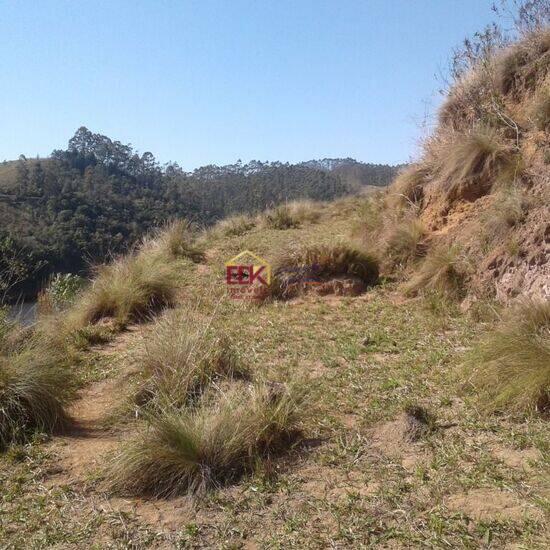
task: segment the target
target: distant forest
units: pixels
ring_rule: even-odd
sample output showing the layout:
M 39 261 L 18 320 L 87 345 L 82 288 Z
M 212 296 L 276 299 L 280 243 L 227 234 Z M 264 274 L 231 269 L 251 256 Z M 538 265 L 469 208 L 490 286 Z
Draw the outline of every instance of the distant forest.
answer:
M 326 200 L 356 192 L 366 185 L 385 186 L 391 181 L 399 167 L 358 162 L 352 159 L 327 159 L 296 164 L 254 161 L 224 166 L 209 165 L 187 173 L 176 162 L 161 166 L 149 151 L 140 155 L 131 147 L 81 127 L 70 140 L 66 150 L 55 150 L 48 159 L 20 159 L 0 164 L 0 298 L 12 281 L 23 280 L 11 290 L 26 294 L 35 292 L 47 276 L 54 272 L 82 272 L 92 263 L 104 261 L 109 255 L 122 252 L 149 230 L 171 218 L 184 217 L 206 226 L 233 213 L 260 211 L 286 201 L 303 198 Z

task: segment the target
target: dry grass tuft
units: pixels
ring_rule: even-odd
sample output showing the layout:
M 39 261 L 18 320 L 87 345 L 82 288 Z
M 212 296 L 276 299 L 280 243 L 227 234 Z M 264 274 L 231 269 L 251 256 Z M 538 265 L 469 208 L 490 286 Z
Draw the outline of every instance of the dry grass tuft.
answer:
M 421 204 L 424 194 L 424 186 L 431 176 L 431 167 L 424 163 L 419 163 L 408 167 L 399 174 L 388 190 L 387 202 L 389 207 L 393 209 L 416 207 Z
M 460 249 L 456 246 L 440 246 L 433 249 L 429 252 L 417 271 L 408 283 L 406 283 L 404 289 L 407 294 L 412 295 L 427 291 L 441 293 L 448 297 L 459 298 L 463 296 L 464 284 L 468 269 L 468 265 Z
M 139 366 L 142 382 L 135 398 L 137 406 L 150 405 L 158 407 L 180 407 L 194 402 L 208 385 L 221 376 L 230 377 L 244 377 L 248 374 L 234 347 L 216 324 L 214 318 L 201 316 L 197 312 L 180 309 L 167 311 L 163 317 L 156 322 L 152 331 L 145 339 L 142 347 L 137 353 L 136 362 Z
M 163 255 L 139 253 L 117 259 L 113 263 L 100 267 L 90 288 L 67 314 L 69 319 L 74 319 L 75 328 L 81 328 L 104 317 L 113 317 L 119 325 L 123 326 L 130 321 L 143 319 L 151 312 L 174 304 L 180 280 L 177 263 L 168 263 Z
M 476 199 L 490 192 L 494 184 L 501 182 L 511 182 L 516 180 L 521 170 L 521 158 L 515 149 L 505 141 L 496 129 L 488 127 L 479 127 L 466 133 L 453 133 L 440 152 L 439 157 L 438 175 L 441 179 L 445 188 L 448 200 L 452 201 L 461 199 L 471 201 Z
M 385 231 L 382 235 L 378 244 L 379 254 L 382 262 L 387 266 L 395 267 L 399 266 L 403 267 L 412 260 L 417 259 L 423 255 L 424 251 L 420 244 L 426 233 L 426 231 L 423 225 L 417 218 L 408 216 L 400 220 L 396 220 L 391 224 L 386 226 Z
M 275 208 L 267 211 L 264 214 L 260 215 L 260 219 L 264 227 L 268 229 L 273 229 L 282 230 L 296 228 L 300 227 L 302 221 L 292 210 L 288 204 L 282 204 Z
M 203 492 L 209 488 L 236 480 L 245 473 L 252 471 L 258 461 L 279 453 L 290 445 L 297 430 L 302 413 L 303 394 L 298 387 L 277 386 L 276 392 L 270 384 L 263 383 L 249 387 L 247 391 L 218 392 L 214 399 L 210 396 L 193 409 L 167 409 L 150 419 L 150 427 L 137 438 L 122 449 L 109 472 L 110 485 L 115 491 L 135 495 L 150 495 L 158 497 L 169 497 L 177 495 Z
M 486 335 L 471 352 L 467 362 L 467 371 L 478 396 L 482 409 L 515 414 L 523 414 L 538 411 L 547 413 L 550 409 L 550 301 L 525 301 L 510 310 L 497 328 Z
M 523 40 L 512 45 L 494 59 L 494 80 L 496 88 L 503 95 L 516 95 L 534 90 L 540 79 L 545 77 L 550 67 L 550 29 L 543 29 L 530 35 Z
M 224 236 L 240 236 L 245 234 L 256 226 L 256 222 L 254 218 L 246 215 L 236 215 L 219 221 L 213 228 L 214 233 L 219 233 Z
M 509 229 L 516 226 L 524 221 L 527 215 L 532 203 L 529 197 L 521 187 L 514 186 L 500 190 L 496 195 L 495 199 L 491 207 L 484 211 L 480 217 L 480 221 L 482 226 L 482 238 L 488 246 L 492 246 L 498 239 L 506 238 L 508 241 L 508 233 Z
M 314 223 L 318 222 L 321 216 L 321 205 L 313 201 L 303 199 L 305 200 L 299 200 L 288 203 L 288 207 L 291 215 L 302 223 Z
M 274 274 L 274 280 L 271 286 L 272 295 L 281 298 L 289 297 L 294 287 L 305 280 L 313 278 L 319 281 L 326 281 L 339 276 L 351 276 L 359 279 L 368 285 L 373 285 L 378 281 L 379 271 L 378 261 L 373 255 L 352 246 L 342 244 L 333 246 L 325 245 L 295 247 L 280 254 L 273 264 Z
M 178 259 L 188 259 L 196 263 L 199 263 L 204 260 L 204 251 L 196 245 L 197 229 L 191 222 L 183 219 L 179 219 L 171 222 L 153 232 L 150 236 L 145 237 L 140 248 L 140 254 L 146 254 L 161 255 L 165 257 L 167 261 Z
M 39 338 L 30 338 L 22 350 L 15 353 L 0 356 L 0 449 L 5 448 L 12 443 L 24 441 L 34 431 L 51 433 L 68 425 L 68 417 L 65 411 L 65 406 L 72 394 L 74 387 L 74 381 L 62 350 L 57 350 Z
M 530 111 L 530 118 L 537 129 L 541 131 L 546 131 L 550 126 L 550 84 L 540 89 L 535 96 Z

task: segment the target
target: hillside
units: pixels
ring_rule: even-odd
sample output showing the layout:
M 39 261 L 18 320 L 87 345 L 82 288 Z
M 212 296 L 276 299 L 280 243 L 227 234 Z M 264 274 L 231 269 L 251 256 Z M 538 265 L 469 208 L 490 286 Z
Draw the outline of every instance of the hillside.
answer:
M 440 112 L 438 125 L 424 145 L 424 154 L 416 163 L 403 171 L 380 202 L 378 221 L 366 220 L 362 237 L 376 243 L 385 259 L 388 272 L 402 267 L 408 274 L 419 273 L 411 282 L 410 292 L 414 292 L 416 283 L 423 286 L 438 268 L 454 271 L 456 291 L 471 298 L 491 297 L 504 302 L 520 295 L 550 299 L 550 139 L 550 31 L 543 29 L 528 34 L 520 41 L 498 49 L 461 76 L 449 92 Z
M 468 64 L 458 72 L 439 114 L 438 123 L 415 164 L 403 168 L 390 187 L 320 201 L 298 200 L 221 218 L 206 228 L 181 218 L 150 231 L 126 252 L 95 268 L 84 286 L 72 286 L 71 278 L 57 278 L 42 292 L 36 324 L 26 328 L 9 321 L 4 307 L 0 313 L 0 544 L 10 548 L 496 548 L 547 549 L 550 545 L 550 312 L 549 285 L 550 34 L 547 27 L 534 24 L 511 41 L 483 33 L 477 48 L 467 41 Z M 91 196 L 101 196 L 94 165 L 118 193 L 156 193 L 156 188 L 132 190 L 149 159 L 106 153 L 86 133 L 78 149 L 55 153 L 49 161 L 58 168 L 73 163 L 65 183 L 69 188 L 85 163 L 82 175 Z M 347 160 L 325 159 L 310 166 L 238 166 L 235 184 L 245 175 L 266 190 L 267 175 L 315 174 L 329 185 L 336 169 L 354 167 Z M 219 167 L 202 169 L 201 184 L 217 180 Z M 185 177 L 176 169 L 158 172 L 160 179 Z
M 0 163 L 0 242 L 8 236 L 13 242 L 1 248 L 0 274 L 8 269 L 3 265 L 16 256 L 24 258 L 21 283 L 11 290 L 13 295 L 38 290 L 52 272 L 85 272 L 90 264 L 101 263 L 112 255 L 126 250 L 152 228 L 176 217 L 184 217 L 204 227 L 233 213 L 254 213 L 283 202 L 301 198 L 325 200 L 360 191 L 366 185 L 376 186 L 388 184 L 397 171 L 395 167 L 363 164 L 349 159 L 338 162 L 338 170 L 342 170 L 351 163 L 354 171 L 361 170 L 361 177 L 352 177 L 338 171 L 303 164 L 264 163 L 255 161 L 227 166 L 207 166 L 186 173 L 176 163 L 160 167 L 151 153 L 138 154 L 129 146 L 81 127 L 70 141 L 67 150 L 53 152 L 51 158 Z
M 508 544 L 542 549 L 548 541 L 545 514 L 547 493 L 548 425 L 544 416 L 530 414 L 528 422 L 482 412 L 479 396 L 472 395 L 459 379 L 466 348 L 497 324 L 490 306 L 465 315 L 444 298 L 405 299 L 395 283 L 383 283 L 357 295 L 353 281 L 370 266 L 368 256 L 356 255 L 353 265 L 347 244 L 353 224 L 361 220 L 368 198 L 353 198 L 326 205 L 299 204 L 292 207 L 293 228 L 278 223 L 284 215 L 226 220 L 208 232 L 181 241 L 181 226 L 144 243 L 139 253 L 99 273 L 96 284 L 56 320 L 44 318 L 35 330 L 38 338 L 58 342 L 39 360 L 42 374 L 53 350 L 66 349 L 72 386 L 80 389 L 69 401 L 70 427 L 48 441 L 16 446 L 0 458 L 0 479 L 3 484 L 1 538 L 10 545 L 87 545 L 100 539 L 104 545 L 148 547 L 355 547 L 359 546 L 404 547 L 481 547 L 488 539 L 496 548 Z M 270 261 L 277 275 L 281 257 L 294 257 L 303 245 L 311 251 L 328 247 L 323 265 L 339 272 L 337 287 L 312 285 L 293 298 L 278 294 L 261 304 L 229 298 L 223 265 L 240 252 L 248 249 Z M 149 314 L 142 309 L 139 277 L 150 277 Z M 155 306 L 161 300 L 172 308 L 160 312 Z M 18 364 L 12 350 L 6 360 Z M 186 422 L 200 431 L 187 432 Z M 188 470 L 195 459 L 201 468 Z

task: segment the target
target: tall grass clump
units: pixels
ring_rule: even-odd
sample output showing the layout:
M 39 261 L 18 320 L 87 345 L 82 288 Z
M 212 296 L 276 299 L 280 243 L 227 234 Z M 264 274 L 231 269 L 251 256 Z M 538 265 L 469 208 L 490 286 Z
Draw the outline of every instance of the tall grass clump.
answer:
M 285 230 L 300 227 L 301 221 L 297 215 L 292 210 L 288 204 L 283 204 L 265 212 L 261 217 L 264 227 L 268 229 Z
M 467 359 L 466 367 L 472 386 L 476 391 L 481 408 L 485 410 L 516 414 L 537 412 L 550 412 L 550 301 L 527 300 L 509 310 L 497 327 L 485 335 L 474 348 Z
M 550 124 L 550 82 L 536 94 L 530 110 L 530 118 L 537 129 L 541 131 L 549 130 Z
M 122 326 L 132 320 L 139 320 L 147 316 L 151 312 L 174 304 L 179 283 L 180 276 L 176 264 L 166 262 L 163 257 L 152 254 L 135 254 L 117 259 L 112 263 L 98 268 L 96 277 L 90 287 L 75 306 L 75 314 L 79 317 L 81 326 L 96 322 L 103 317 L 112 317 Z
M 504 188 L 495 194 L 494 201 L 490 207 L 480 215 L 482 238 L 488 246 L 498 239 L 509 238 L 508 231 L 522 223 L 526 217 L 533 201 L 529 197 L 521 187 L 513 186 L 514 187 Z
M 353 246 L 341 244 L 339 245 L 317 245 L 292 248 L 280 254 L 274 263 L 274 280 L 271 286 L 271 292 L 273 296 L 282 298 L 289 297 L 298 286 L 306 280 L 314 279 L 321 282 L 340 276 L 355 276 L 367 285 L 372 285 L 377 282 L 379 275 L 379 269 L 378 260 L 371 254 Z
M 383 226 L 387 215 L 387 205 L 385 201 L 385 194 L 378 192 L 367 198 L 360 201 L 356 208 L 355 217 L 352 223 L 352 236 L 361 240 L 366 243 L 369 247 L 373 245 Z
M 60 350 L 56 351 L 46 346 L 45 342 L 36 339 L 27 343 L 24 349 L 14 353 L 0 356 L 0 450 L 15 442 L 23 442 L 27 436 L 36 431 L 50 433 L 65 427 L 69 420 L 65 408 L 72 394 L 74 387 L 73 377 Z
M 467 276 L 469 268 L 468 263 L 461 250 L 458 246 L 448 246 L 440 245 L 429 251 L 422 263 L 408 283 L 406 283 L 404 289 L 407 294 L 413 295 L 425 292 L 433 292 L 440 293 L 451 298 L 461 298 L 463 294 L 465 280 Z
M 389 226 L 379 241 L 378 246 L 380 251 L 381 261 L 387 265 L 393 267 L 406 265 L 409 261 L 420 257 L 423 253 L 421 242 L 426 233 L 424 226 L 417 218 L 409 216 L 395 222 Z
M 122 449 L 109 471 L 108 479 L 113 490 L 127 494 L 165 497 L 202 492 L 209 488 L 233 481 L 254 468 L 257 463 L 288 448 L 298 428 L 302 414 L 303 395 L 296 387 L 284 387 L 275 392 L 267 383 L 259 383 L 243 391 L 217 392 L 218 396 L 205 398 L 198 407 L 187 409 L 169 408 L 151 418 L 149 427 Z
M 303 199 L 304 200 L 299 200 L 288 203 L 288 207 L 291 215 L 302 223 L 315 223 L 321 218 L 321 205 L 311 200 Z
M 202 251 L 195 246 L 191 233 L 192 227 L 185 220 L 178 220 L 170 224 L 163 230 L 146 238 L 138 249 L 125 256 L 117 258 L 111 263 L 98 268 L 92 283 L 67 314 L 69 320 L 79 329 L 88 324 L 92 324 L 105 317 L 114 318 L 118 324 L 122 326 L 131 321 L 139 321 L 152 312 L 174 305 L 181 282 L 181 260 L 200 261 L 203 257 Z
M 388 190 L 388 194 L 387 201 L 390 208 L 394 209 L 416 207 L 420 205 L 424 196 L 424 187 L 431 175 L 431 167 L 425 163 L 418 163 L 408 167 L 399 174 Z
M 524 39 L 506 48 L 493 60 L 494 72 L 495 89 L 503 95 L 509 95 L 518 97 L 534 90 L 543 78 L 547 75 L 550 68 L 550 30 L 547 25 L 525 36 Z
M 0 353 L 3 353 L 7 341 L 10 334 L 13 329 L 13 323 L 9 321 L 8 316 L 8 308 L 0 305 Z
M 473 200 L 490 192 L 494 184 L 502 182 L 513 181 L 517 178 L 521 170 L 521 158 L 516 150 L 501 135 L 496 129 L 484 125 L 464 133 L 456 133 L 451 136 L 439 155 L 439 176 L 443 182 L 449 200 Z
M 215 321 L 214 317 L 200 316 L 197 312 L 180 309 L 176 309 L 165 313 L 155 324 L 152 330 L 146 337 L 135 359 L 140 371 L 142 381 L 135 396 L 137 406 L 150 405 L 158 407 L 178 407 L 191 404 L 200 396 L 204 389 L 218 378 L 224 376 L 230 378 L 235 376 L 244 377 L 247 372 L 234 346 Z
M 237 215 L 229 217 L 219 221 L 214 228 L 214 232 L 220 233 L 224 236 L 239 236 L 243 235 L 255 227 L 256 223 L 255 219 L 252 216 L 244 215 Z
M 204 260 L 204 252 L 196 243 L 198 231 L 194 224 L 184 219 L 178 219 L 170 222 L 155 231 L 149 236 L 145 237 L 140 248 L 141 254 L 147 254 L 160 255 L 165 257 L 167 261 L 179 259 L 188 259 L 195 263 L 199 263 Z

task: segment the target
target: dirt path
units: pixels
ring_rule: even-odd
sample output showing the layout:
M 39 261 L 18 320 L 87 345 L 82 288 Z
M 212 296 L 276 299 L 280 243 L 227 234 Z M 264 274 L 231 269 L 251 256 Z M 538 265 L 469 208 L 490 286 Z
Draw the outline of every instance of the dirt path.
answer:
M 94 352 L 118 364 L 114 376 L 93 383 L 81 390 L 79 397 L 72 403 L 69 412 L 74 421 L 74 426 L 66 433 L 53 439 L 48 447 L 56 456 L 55 467 L 49 472 L 48 485 L 70 484 L 83 484 L 92 477 L 104 460 L 105 455 L 114 449 L 126 435 L 124 429 L 109 424 L 110 417 L 120 405 L 126 393 L 124 382 L 132 371 L 128 361 L 121 359 L 126 350 L 131 349 L 141 337 L 144 330 L 144 326 L 132 326 L 105 346 L 92 348 Z

